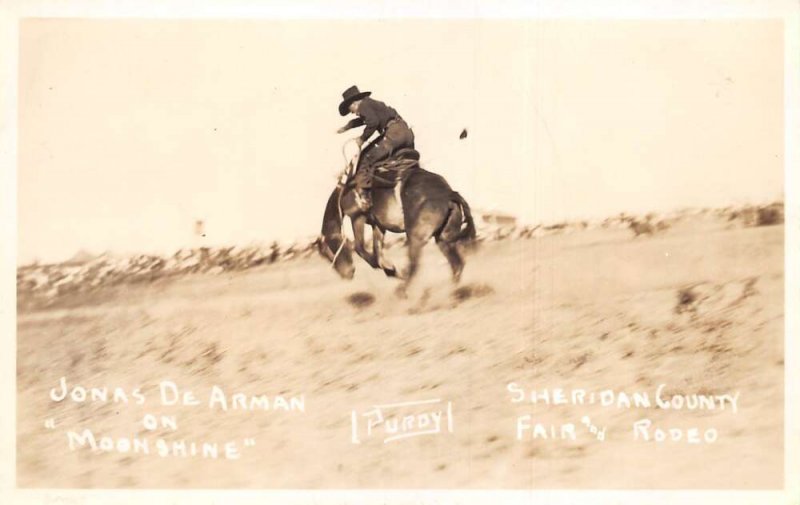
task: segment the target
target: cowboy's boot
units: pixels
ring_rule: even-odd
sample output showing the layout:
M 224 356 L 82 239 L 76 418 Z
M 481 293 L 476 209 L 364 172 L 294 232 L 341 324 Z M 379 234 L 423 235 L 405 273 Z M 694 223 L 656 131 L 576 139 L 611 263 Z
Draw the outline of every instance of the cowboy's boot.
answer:
M 369 211 L 372 205 L 371 191 L 372 179 L 372 170 L 370 166 L 365 166 L 357 175 L 356 182 L 357 182 L 355 194 L 356 194 L 356 202 L 360 209 L 365 212 Z

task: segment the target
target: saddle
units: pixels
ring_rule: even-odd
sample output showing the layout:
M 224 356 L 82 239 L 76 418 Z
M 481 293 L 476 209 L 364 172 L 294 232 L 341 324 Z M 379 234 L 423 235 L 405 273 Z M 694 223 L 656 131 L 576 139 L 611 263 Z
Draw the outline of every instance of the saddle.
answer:
M 405 147 L 398 150 L 390 157 L 390 160 L 414 160 L 419 161 L 420 157 L 420 153 L 414 148 Z
M 420 168 L 419 163 L 420 156 L 419 152 L 412 148 L 402 148 L 394 153 L 391 157 L 378 163 L 372 167 L 373 171 L 372 176 L 372 186 L 380 188 L 394 188 L 400 182 L 405 180 L 412 170 Z

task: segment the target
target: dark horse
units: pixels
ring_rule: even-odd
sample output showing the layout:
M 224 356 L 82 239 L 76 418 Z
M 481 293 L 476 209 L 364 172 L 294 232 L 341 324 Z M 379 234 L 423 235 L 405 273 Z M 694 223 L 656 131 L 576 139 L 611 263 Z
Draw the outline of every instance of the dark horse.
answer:
M 353 248 L 371 267 L 383 269 L 387 276 L 402 278 L 404 283 L 398 287 L 397 294 L 404 296 L 417 271 L 422 249 L 432 236 L 451 266 L 453 282 L 458 283 L 464 267 L 464 258 L 458 247 L 459 243 L 469 245 L 475 241 L 476 232 L 469 205 L 458 193 L 452 190 L 444 178 L 416 166 L 408 170 L 396 187 L 383 187 L 373 183 L 372 196 L 373 204 L 370 212 L 364 212 L 356 202 L 353 178 L 335 188 L 327 202 L 318 246 L 321 254 L 330 261 L 341 277 L 351 280 L 355 270 L 352 255 Z M 408 268 L 401 276 L 397 270 L 383 255 L 383 240 L 385 231 L 406 234 L 408 253 Z M 343 215 L 350 216 L 355 240 L 353 245 L 343 235 Z M 366 225 L 372 226 L 373 245 L 371 254 L 365 247 L 364 230 Z

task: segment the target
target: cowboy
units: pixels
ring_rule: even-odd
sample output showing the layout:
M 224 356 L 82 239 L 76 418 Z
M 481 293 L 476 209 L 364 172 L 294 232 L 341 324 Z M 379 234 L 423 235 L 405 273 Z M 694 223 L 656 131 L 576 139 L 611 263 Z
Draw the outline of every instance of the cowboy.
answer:
M 414 148 L 414 136 L 407 124 L 400 116 L 396 110 L 382 102 L 370 98 L 371 91 L 360 92 L 356 86 L 352 86 L 342 93 L 343 99 L 339 106 L 339 114 L 344 117 L 349 112 L 358 116 L 336 131 L 340 133 L 359 126 L 366 125 L 362 135 L 357 138 L 357 142 L 360 148 L 377 130 L 379 136 L 376 140 L 363 150 L 356 173 L 356 192 L 362 201 L 361 205 L 365 210 L 371 207 L 371 196 L 369 191 L 372 181 L 372 170 L 376 163 L 387 158 L 400 148 Z

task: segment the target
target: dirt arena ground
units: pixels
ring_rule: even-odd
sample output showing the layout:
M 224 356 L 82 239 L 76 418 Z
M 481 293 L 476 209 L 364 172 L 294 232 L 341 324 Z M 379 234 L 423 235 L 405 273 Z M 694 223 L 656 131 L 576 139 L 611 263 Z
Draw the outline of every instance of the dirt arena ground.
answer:
M 460 291 L 449 285 L 447 266 L 433 245 L 426 250 L 423 272 L 408 301 L 394 298 L 394 283 L 360 262 L 354 281 L 340 281 L 320 257 L 230 274 L 195 276 L 110 291 L 101 302 L 18 314 L 18 417 L 17 482 L 19 487 L 386 488 L 716 488 L 749 489 L 783 486 L 783 345 L 784 287 L 783 226 L 736 228 L 698 221 L 656 236 L 633 239 L 630 231 L 601 229 L 523 240 L 486 243 L 469 258 Z M 511 403 L 510 381 L 527 390 L 554 389 L 654 393 L 664 383 L 663 396 L 739 394 L 737 411 L 628 408 L 624 406 Z M 384 443 L 382 437 L 361 435 L 360 444 L 353 444 L 352 412 L 358 417 L 375 405 L 436 399 L 452 404 L 452 431 Z M 238 441 L 240 459 L 185 457 L 69 449 L 67 433 L 88 428 L 97 436 L 178 439 L 213 442 Z M 207 404 L 213 384 L 228 393 L 303 398 L 304 411 L 211 409 Z M 141 388 L 145 403 L 52 401 L 49 394 L 61 378 L 86 387 Z M 632 424 L 644 417 L 665 428 L 715 429 L 719 437 L 712 443 L 635 441 Z M 517 417 L 528 414 L 544 425 L 576 424 L 577 440 L 517 438 Z M 160 406 L 158 385 L 166 379 L 195 394 L 202 406 Z M 144 414 L 173 415 L 178 428 L 144 429 Z M 600 442 L 582 423 L 583 415 L 607 431 Z M 403 249 L 391 251 L 401 265 Z

